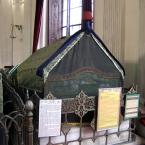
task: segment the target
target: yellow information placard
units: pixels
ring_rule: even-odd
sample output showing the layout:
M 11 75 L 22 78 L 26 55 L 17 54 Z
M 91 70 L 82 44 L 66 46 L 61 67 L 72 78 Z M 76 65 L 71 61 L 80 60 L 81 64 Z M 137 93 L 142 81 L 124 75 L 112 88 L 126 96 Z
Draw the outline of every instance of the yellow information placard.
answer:
M 110 129 L 111 128 L 117 127 L 119 123 L 120 107 L 121 88 L 100 88 L 99 91 L 98 101 L 97 118 L 97 131 Z

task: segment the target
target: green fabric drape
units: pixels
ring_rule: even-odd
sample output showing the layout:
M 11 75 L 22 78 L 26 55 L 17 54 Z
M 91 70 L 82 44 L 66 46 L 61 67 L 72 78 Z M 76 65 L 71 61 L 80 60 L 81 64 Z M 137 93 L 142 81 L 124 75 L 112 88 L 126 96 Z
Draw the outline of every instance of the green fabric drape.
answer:
M 36 75 L 36 71 L 39 66 L 51 55 L 68 39 L 66 38 L 58 40 L 56 42 L 52 44 L 47 47 L 42 48 L 36 52 L 27 59 L 21 64 L 19 66 L 16 71 L 11 75 L 14 75 L 16 77 L 18 84 L 19 87 L 28 88 L 33 90 L 42 91 L 44 86 L 43 87 L 44 81 L 43 83 L 43 78 L 40 77 Z

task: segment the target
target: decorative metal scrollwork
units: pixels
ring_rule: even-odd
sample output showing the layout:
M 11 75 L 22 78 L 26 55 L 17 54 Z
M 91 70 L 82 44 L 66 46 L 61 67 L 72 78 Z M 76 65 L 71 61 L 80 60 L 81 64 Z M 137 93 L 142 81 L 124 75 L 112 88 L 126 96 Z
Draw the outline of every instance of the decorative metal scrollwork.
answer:
M 63 99 L 62 108 L 62 112 L 63 114 L 68 113 L 74 113 L 81 109 L 83 112 L 83 110 L 87 110 L 86 114 L 88 111 L 94 111 L 95 109 L 95 97 L 93 96 L 89 97 L 82 91 L 81 90 L 80 94 L 75 97 L 76 98 Z
M 72 98 L 68 98 L 70 99 L 63 99 L 62 106 L 62 111 L 63 115 L 65 113 L 74 113 L 74 112 L 76 109 L 75 102 L 74 104 L 74 99 Z
M 49 92 L 47 96 L 46 95 L 45 99 L 55 99 L 55 98 L 51 92 Z
M 77 107 L 76 108 L 78 109 L 75 110 L 75 114 L 82 118 L 89 110 L 88 109 L 86 106 L 86 104 L 88 97 L 82 90 L 78 96 L 76 96 L 75 100 L 75 104 Z
M 15 139 L 16 140 L 11 140 L 13 142 L 11 142 L 13 145 L 14 141 L 16 145 L 18 145 L 19 143 L 19 145 L 23 143 L 22 133 L 23 131 L 24 115 L 16 111 L 11 112 L 9 115 L 5 115 L 0 118 L 0 129 L 1 127 L 4 131 L 4 134 L 3 135 L 5 139 L 6 144 L 8 144 L 9 140 L 10 142 L 10 133 L 9 135 L 10 130 L 14 129 L 13 130 L 13 134 L 14 133 L 11 137 L 14 137 Z
M 71 128 L 71 127 L 65 124 L 63 124 L 62 127 L 62 131 L 65 136 L 67 135 Z
M 90 124 L 90 125 L 93 129 L 94 131 L 95 129 L 95 118 L 93 118 L 93 119 Z

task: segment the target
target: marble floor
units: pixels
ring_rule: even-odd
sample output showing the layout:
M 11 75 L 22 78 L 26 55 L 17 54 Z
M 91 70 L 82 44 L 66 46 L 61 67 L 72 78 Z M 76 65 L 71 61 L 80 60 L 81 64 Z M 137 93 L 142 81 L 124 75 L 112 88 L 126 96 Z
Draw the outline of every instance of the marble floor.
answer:
M 136 136 L 136 138 L 135 142 L 129 143 L 124 143 L 118 145 L 145 145 L 145 139 L 138 136 Z M 89 140 L 87 141 L 82 142 L 82 145 L 98 145 L 98 143 L 93 143 L 93 142 Z M 73 142 L 73 143 L 68 144 L 70 145 L 79 145 L 79 143 L 77 142 Z M 44 140 L 42 143 L 40 140 L 40 145 L 44 145 L 45 144 L 46 145 L 47 143 L 45 142 L 44 144 Z M 58 144 L 61 145 L 63 144 Z M 48 142 L 48 138 L 47 141 Z M 110 143 L 109 145 L 111 145 Z M 102 143 L 101 142 L 101 144 L 102 144 Z
M 145 145 L 145 139 L 139 136 L 136 136 L 136 141 L 132 143 L 122 144 L 125 145 Z
M 138 136 L 136 136 L 136 138 L 135 142 L 129 143 L 122 143 L 118 145 L 145 145 L 145 139 Z M 98 143 L 92 143 L 92 141 L 88 141 L 90 140 L 82 142 L 82 145 L 98 145 Z M 79 143 L 77 142 L 73 142 L 75 143 L 71 143 L 68 145 L 79 145 Z M 40 145 L 42 145 L 41 142 Z M 58 144 L 61 145 L 63 144 Z M 109 145 L 111 145 L 110 143 Z M 46 144 L 45 143 L 45 145 L 46 145 Z

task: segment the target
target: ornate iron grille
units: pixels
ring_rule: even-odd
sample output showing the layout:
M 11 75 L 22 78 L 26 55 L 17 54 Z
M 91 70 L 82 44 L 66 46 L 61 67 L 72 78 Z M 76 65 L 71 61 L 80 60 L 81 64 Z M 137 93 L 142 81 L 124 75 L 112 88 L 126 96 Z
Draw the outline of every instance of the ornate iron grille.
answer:
M 0 145 L 25 145 L 25 144 L 29 145 L 33 145 L 33 122 L 32 124 L 33 116 L 32 109 L 33 111 L 33 103 L 27 97 L 26 104 L 22 101 L 23 96 L 20 96 L 15 87 L 13 86 L 11 81 L 9 80 L 8 79 L 6 74 L 1 70 L 0 69 L 0 73 L 2 73 L 2 80 L 4 93 L 3 96 L 4 100 L 4 104 L 3 106 L 4 110 L 3 114 L 0 114 Z
M 64 117 L 64 119 L 61 125 L 61 136 L 57 137 L 50 137 L 42 139 L 40 139 L 41 145 L 67 145 L 73 143 L 79 144 L 79 145 L 83 144 L 83 142 L 90 140 L 91 143 L 92 141 L 92 144 L 100 144 L 100 145 L 105 144 L 103 145 L 112 144 L 116 144 L 129 142 L 133 142 L 135 139 L 134 130 L 135 132 L 135 128 L 134 124 L 132 128 L 132 121 L 130 120 L 124 122 L 123 125 L 121 122 L 119 127 L 115 129 L 96 132 L 95 127 L 96 124 L 95 119 L 96 115 L 95 110 L 95 96 L 87 96 L 82 90 L 75 98 L 63 99 L 62 102 L 62 114 Z M 36 121 L 34 126 L 37 127 L 33 130 L 35 130 L 34 135 L 35 133 L 35 144 L 39 144 L 38 133 L 38 103 L 36 108 L 33 109 L 37 112 L 37 118 L 33 119 Z M 76 123 L 68 121 L 68 116 L 69 114 L 73 114 L 77 116 L 80 120 Z M 90 112 L 93 112 L 93 117 L 90 122 L 83 122 L 83 118 Z M 37 93 L 35 92 L 33 96 L 33 100 L 35 98 L 34 102 L 38 102 L 39 99 L 41 99 Z M 73 134 L 73 129 L 77 130 L 77 134 L 79 135 L 75 138 L 70 138 L 70 135 Z M 48 95 L 45 99 L 55 99 L 55 97 L 50 93 Z M 98 139 L 101 139 L 99 140 L 103 143 L 99 143 Z M 90 135 L 85 135 L 88 133 Z
M 2 134 L 1 137 L 1 144 L 4 145 L 10 145 L 8 144 L 14 145 L 12 144 L 19 145 L 24 145 L 24 141 L 23 138 L 24 134 L 23 130 L 24 132 L 23 126 L 24 118 L 24 114 L 23 116 L 20 112 L 14 111 L 9 114 L 10 115 L 5 115 L 0 118 L 0 126 Z
M 127 142 L 131 142 L 135 140 L 135 136 L 134 134 L 135 128 L 134 121 L 130 120 L 126 121 L 126 123 L 120 123 L 119 128 L 97 132 L 96 132 L 95 128 L 96 122 L 95 123 L 96 114 L 95 110 L 96 106 L 95 102 L 95 96 L 87 96 L 82 90 L 75 98 L 63 99 L 62 102 L 62 114 L 63 120 L 61 126 L 61 136 L 45 138 L 45 141 L 39 140 L 38 135 L 38 122 L 39 114 L 38 116 L 39 108 L 39 101 L 43 95 L 36 92 L 29 91 L 31 95 L 29 96 L 28 90 L 27 92 L 18 90 L 24 95 L 19 95 L 16 90 L 7 79 L 5 75 L 3 75 L 3 83 L 8 93 L 5 94 L 8 100 L 4 103 L 6 107 L 10 102 L 13 106 L 13 110 L 9 110 L 10 112 L 0 117 L 0 134 L 2 131 L 2 138 L 1 136 L 2 145 L 34 145 L 32 144 L 39 145 L 41 141 L 41 145 L 71 145 L 71 143 L 75 143 L 80 145 L 85 143 L 84 142 L 88 140 L 95 144 L 101 144 L 99 145 L 106 144 L 104 145 L 111 144 L 121 144 Z M 73 117 L 77 118 L 77 123 L 72 122 L 68 119 L 70 115 L 74 115 Z M 45 99 L 55 99 L 53 95 L 50 92 Z M 77 133 L 77 137 L 71 137 L 71 134 L 74 134 L 75 130 Z M 85 116 L 91 112 L 92 114 L 92 118 Z M 87 122 L 83 120 L 87 117 Z M 126 127 L 122 127 L 126 124 L 128 125 Z M 22 102 L 26 99 L 26 103 Z M 110 141 L 113 140 L 113 142 Z

